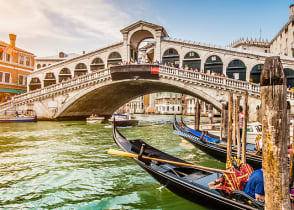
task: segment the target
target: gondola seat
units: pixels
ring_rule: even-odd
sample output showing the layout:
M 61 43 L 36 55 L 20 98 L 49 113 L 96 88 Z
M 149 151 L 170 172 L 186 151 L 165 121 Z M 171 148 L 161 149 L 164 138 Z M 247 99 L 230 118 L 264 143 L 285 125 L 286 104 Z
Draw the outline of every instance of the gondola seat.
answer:
M 193 181 L 193 183 L 195 183 L 205 187 L 209 188 L 208 185 L 210 183 L 216 180 L 221 177 L 222 174 L 220 173 L 213 173 L 213 174 L 206 176 L 203 177 L 199 179 Z

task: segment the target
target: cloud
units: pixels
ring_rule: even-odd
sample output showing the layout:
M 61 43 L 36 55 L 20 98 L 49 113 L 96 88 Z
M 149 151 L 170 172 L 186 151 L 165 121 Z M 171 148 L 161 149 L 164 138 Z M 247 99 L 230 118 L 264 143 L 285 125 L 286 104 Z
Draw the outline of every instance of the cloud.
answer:
M 9 32 L 17 34 L 17 44 L 21 43 L 21 46 L 39 56 L 43 56 L 55 54 L 62 49 L 67 52 L 72 51 L 79 52 L 83 50 L 91 50 L 100 48 L 103 45 L 119 41 L 122 39 L 119 30 L 124 27 L 132 21 L 132 16 L 127 12 L 122 11 L 117 2 L 102 0 L 85 0 L 81 1 L 77 0 L 37 0 L 39 1 L 31 0 L 22 1 L 16 0 L 0 0 L 0 18 L 2 22 L 0 29 L 0 40 L 7 41 Z

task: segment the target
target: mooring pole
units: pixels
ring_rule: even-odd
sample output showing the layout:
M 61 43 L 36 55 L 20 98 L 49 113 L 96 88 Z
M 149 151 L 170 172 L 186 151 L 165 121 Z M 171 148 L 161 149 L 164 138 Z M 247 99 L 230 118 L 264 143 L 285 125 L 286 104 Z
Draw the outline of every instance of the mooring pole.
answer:
M 224 138 L 227 138 L 228 134 L 228 102 L 226 102 L 225 105 L 224 113 L 223 128 Z
M 232 114 L 233 99 L 233 95 L 230 91 L 229 93 L 228 102 L 228 128 L 227 145 L 227 166 L 231 159 L 231 155 L 232 147 L 231 149 L 232 139 L 232 116 L 233 112 Z
M 236 143 L 236 118 L 237 120 L 236 113 L 236 99 L 233 99 L 233 123 L 232 127 L 233 125 L 232 134 L 232 145 L 234 145 L 235 147 Z
M 222 104 L 221 116 L 220 129 L 220 141 L 222 141 L 223 137 L 224 123 L 225 108 L 225 104 Z
M 291 108 L 290 101 L 287 101 L 287 124 L 286 128 L 287 138 L 287 144 L 290 145 L 290 116 Z
M 237 158 L 240 159 L 241 159 L 241 146 L 240 131 L 239 117 L 240 113 L 240 102 L 241 96 L 237 96 L 236 103 L 236 131 L 237 147 Z
M 200 104 L 198 99 L 196 99 L 195 106 L 195 130 L 199 130 L 200 118 Z
M 294 187 L 293 183 L 294 179 L 293 181 L 294 175 L 294 161 L 293 163 L 294 159 L 294 150 L 293 152 L 294 148 L 294 143 L 292 143 L 290 148 L 291 150 L 290 156 L 290 160 L 289 175 L 289 183 L 290 187 Z
M 287 103 L 286 80 L 281 62 L 279 56 L 266 58 L 260 79 L 261 91 L 261 107 L 262 105 L 261 113 L 262 124 L 263 156 L 263 165 L 262 167 L 264 176 L 265 190 L 265 209 L 291 209 L 290 205 L 289 188 L 289 175 L 287 151 L 287 136 L 286 132 L 287 116 Z
M 248 92 L 246 92 L 245 95 L 244 99 L 243 112 L 243 120 L 242 137 L 242 155 L 241 159 L 242 163 L 246 163 L 246 152 L 247 136 L 247 130 L 248 114 Z

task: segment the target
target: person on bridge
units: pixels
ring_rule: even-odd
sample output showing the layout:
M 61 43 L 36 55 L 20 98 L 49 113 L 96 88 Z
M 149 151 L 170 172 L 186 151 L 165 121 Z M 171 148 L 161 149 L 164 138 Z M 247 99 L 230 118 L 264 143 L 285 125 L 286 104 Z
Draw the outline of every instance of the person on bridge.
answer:
M 244 192 L 250 196 L 254 198 L 258 201 L 259 201 L 263 202 L 265 198 L 264 186 L 264 182 L 263 173 L 262 169 L 258 169 L 252 173 L 245 188 Z

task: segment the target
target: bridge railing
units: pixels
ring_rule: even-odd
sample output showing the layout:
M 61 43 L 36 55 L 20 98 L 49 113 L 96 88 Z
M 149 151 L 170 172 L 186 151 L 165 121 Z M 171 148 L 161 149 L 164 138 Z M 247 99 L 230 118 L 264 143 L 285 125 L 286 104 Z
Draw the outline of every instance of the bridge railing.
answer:
M 164 66 L 160 66 L 160 73 L 177 76 L 177 77 L 181 78 L 185 78 L 208 83 L 208 84 L 212 84 L 224 86 L 234 88 L 236 88 L 253 92 L 257 94 L 259 94 L 260 91 L 259 84 L 252 83 L 244 81 L 237 80 L 220 76 L 208 75 L 204 73 L 199 72 L 195 72 L 184 70 L 179 69 L 171 67 Z
M 12 99 L 11 100 L 4 103 L 0 104 L 0 110 L 3 110 L 7 108 L 11 107 L 15 104 L 13 103 L 18 103 L 23 101 L 28 100 L 41 95 L 45 95 L 52 92 L 64 89 L 65 88 L 69 87 L 89 81 L 100 78 L 111 75 L 110 74 L 109 68 L 104 70 L 100 70 L 96 72 L 92 72 L 92 73 L 80 76 L 76 78 L 74 78 L 68 81 L 64 81 L 60 83 L 51 85 L 41 89 L 39 89 L 22 94 L 12 97 Z

